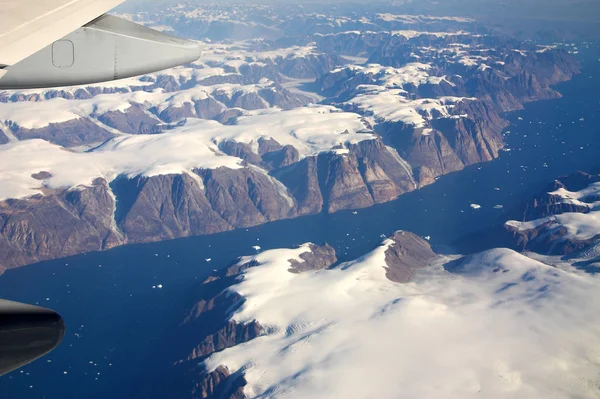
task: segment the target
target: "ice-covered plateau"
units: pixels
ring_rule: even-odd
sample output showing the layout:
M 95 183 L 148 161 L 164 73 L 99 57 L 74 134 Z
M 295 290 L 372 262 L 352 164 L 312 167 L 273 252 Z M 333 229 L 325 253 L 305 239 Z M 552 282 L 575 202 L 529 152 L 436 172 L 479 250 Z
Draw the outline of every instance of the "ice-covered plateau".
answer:
M 192 328 L 202 325 L 208 317 L 220 319 L 224 327 L 198 344 L 187 358 L 178 363 L 175 371 L 197 376 L 186 388 L 205 397 L 247 398 L 368 397 L 460 398 L 485 396 L 491 398 L 571 397 L 592 398 L 599 394 L 597 352 L 600 344 L 598 278 L 567 265 L 556 268 L 508 249 L 494 249 L 464 257 L 435 255 L 426 240 L 407 232 L 397 232 L 373 251 L 354 261 L 336 264 L 333 248 L 306 244 L 294 249 L 277 249 L 241 259 L 226 271 L 210 278 L 198 290 L 198 296 L 211 291 L 215 297 L 205 297 L 192 308 L 183 325 Z M 409 279 L 390 279 L 390 270 L 407 270 L 411 270 Z M 306 267 L 299 273 L 296 267 L 304 263 Z

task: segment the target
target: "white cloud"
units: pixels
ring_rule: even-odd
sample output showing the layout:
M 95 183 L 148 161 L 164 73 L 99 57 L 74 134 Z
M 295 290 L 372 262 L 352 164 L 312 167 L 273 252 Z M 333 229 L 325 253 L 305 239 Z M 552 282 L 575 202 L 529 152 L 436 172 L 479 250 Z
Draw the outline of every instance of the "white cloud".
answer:
M 246 297 L 245 305 L 232 317 L 241 323 L 256 319 L 263 325 L 274 329 L 272 333 L 214 355 L 206 361 L 209 369 L 224 364 L 232 370 L 244 368 L 248 383 L 244 392 L 251 398 L 446 398 L 596 398 L 600 393 L 599 367 L 600 359 L 600 283 L 596 277 L 565 272 L 545 265 L 509 250 L 499 249 L 480 254 L 470 259 L 462 269 L 450 274 L 438 265 L 424 270 L 413 283 L 399 285 L 385 279 L 384 253 L 390 241 L 359 260 L 345 264 L 338 269 L 296 274 L 288 273 L 289 261 L 308 249 L 267 251 L 255 257 L 264 265 L 247 270 L 241 283 L 231 288 Z

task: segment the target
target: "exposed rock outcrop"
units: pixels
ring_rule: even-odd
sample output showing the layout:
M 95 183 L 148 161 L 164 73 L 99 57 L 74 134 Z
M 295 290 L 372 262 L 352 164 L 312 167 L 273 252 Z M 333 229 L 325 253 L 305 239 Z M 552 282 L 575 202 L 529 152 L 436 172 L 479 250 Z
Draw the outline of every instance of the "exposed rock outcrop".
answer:
M 132 134 L 147 134 L 160 133 L 164 127 L 160 125 L 162 122 L 148 115 L 140 105 L 136 104 L 124 111 L 117 110 L 115 111 L 109 111 L 97 117 L 99 121 L 110 127 L 118 130 L 123 133 Z
M 386 277 L 390 280 L 399 283 L 405 283 L 410 281 L 415 271 L 425 267 L 434 259 L 438 256 L 432 249 L 428 242 L 424 239 L 412 233 L 404 231 L 398 231 L 389 238 L 394 242 L 388 248 L 385 253 L 385 258 L 387 269 Z
M 184 347 L 187 342 L 193 343 L 191 351 L 183 360 L 178 361 L 175 367 L 177 372 L 183 372 L 191 377 L 193 384 L 191 395 L 187 394 L 183 397 L 220 398 L 243 398 L 243 387 L 245 383 L 242 371 L 233 374 L 224 366 L 219 366 L 213 371 L 197 365 L 213 353 L 250 341 L 264 333 L 263 328 L 256 320 L 243 325 L 229 320 L 231 313 L 236 311 L 243 303 L 242 297 L 229 290 L 248 268 L 261 266 L 257 261 L 242 262 L 238 260 L 226 269 L 216 271 L 199 286 L 195 290 L 196 303 L 191 306 L 177 332 L 178 347 Z M 309 244 L 309 251 L 299 255 L 302 261 L 290 260 L 290 273 L 298 273 L 327 268 L 337 261 L 334 249 L 328 245 L 320 246 Z
M 600 241 L 600 231 L 595 234 L 578 234 L 578 226 L 581 222 L 584 229 L 592 229 L 600 195 L 596 183 L 600 182 L 600 175 L 578 171 L 570 175 L 561 177 L 553 182 L 541 193 L 525 205 L 522 216 L 523 223 L 511 221 L 505 225 L 506 230 L 513 235 L 516 244 L 519 249 L 533 251 L 541 254 L 558 255 L 586 258 L 591 256 L 596 258 L 596 248 Z M 563 219 L 557 218 L 556 215 L 565 215 Z M 589 225 L 584 224 L 587 216 Z M 584 217 L 579 215 L 588 215 Z
M 85 118 L 81 118 L 59 123 L 51 123 L 45 127 L 28 129 L 14 124 L 9 126 L 15 136 L 20 140 L 37 139 L 41 139 L 66 147 L 73 147 L 100 143 L 114 137 L 114 135 L 102 127 Z
M 398 150 L 399 154 L 415 169 L 416 178 L 419 186 L 423 186 L 434 182 L 435 178 L 448 173 L 460 170 L 467 166 L 477 163 L 490 161 L 497 158 L 499 150 L 504 146 L 501 131 L 509 124 L 500 118 L 494 108 L 485 103 L 477 101 L 463 101 L 454 108 L 455 115 L 470 115 L 474 117 L 442 118 L 431 121 L 432 129 L 426 131 L 399 123 L 388 122 L 380 125 L 378 129 L 382 134 L 385 141 Z
M 335 263 L 337 259 L 334 248 L 327 244 L 320 246 L 313 244 L 309 244 L 310 251 L 300 255 L 301 262 L 294 259 L 290 260 L 291 267 L 288 271 L 295 273 L 302 273 L 302 272 L 326 269 Z
M 314 157 L 309 157 L 273 172 L 274 176 L 288 188 L 298 204 L 298 214 L 319 213 L 323 208 L 329 213 L 344 209 L 357 209 L 392 200 L 403 193 L 411 191 L 417 188 L 413 180 L 411 168 L 392 150 L 386 147 L 381 140 L 367 140 L 350 146 L 348 151 L 322 153 Z
M 71 190 L 57 190 L 25 199 L 0 201 L 0 271 L 9 268 L 42 260 L 68 256 L 84 252 L 106 249 L 122 244 L 126 242 L 114 224 L 114 202 L 113 197 L 105 180 L 97 179 L 91 187 Z
M 576 192 L 584 189 L 594 183 L 600 182 L 600 175 L 587 173 L 582 171 L 578 171 L 574 173 L 566 176 L 562 176 L 547 186 L 544 190 L 525 205 L 522 216 L 522 221 L 533 220 L 569 212 L 588 213 L 591 207 L 584 202 L 593 202 L 600 199 L 600 193 L 596 196 L 590 196 L 581 204 L 569 202 L 565 202 L 560 196 L 550 194 L 560 189 Z
M 193 379 L 195 385 L 190 392 L 192 398 L 244 399 L 246 397 L 243 392 L 243 388 L 245 384 L 244 376 L 232 375 L 226 367 L 220 366 L 213 371 L 207 374 L 201 374 L 198 380 Z

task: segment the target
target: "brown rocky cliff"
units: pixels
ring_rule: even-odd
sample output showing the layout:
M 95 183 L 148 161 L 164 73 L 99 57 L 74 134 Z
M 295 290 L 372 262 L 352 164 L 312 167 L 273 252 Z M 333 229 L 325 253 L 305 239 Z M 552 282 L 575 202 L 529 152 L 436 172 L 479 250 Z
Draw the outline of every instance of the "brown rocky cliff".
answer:
M 600 199 L 600 194 L 593 194 L 580 200 L 582 204 L 565 203 L 562 198 L 551 193 L 559 189 L 563 189 L 574 192 L 580 191 L 592 184 L 600 181 L 600 175 L 578 171 L 567 176 L 562 176 L 549 185 L 538 195 L 524 205 L 522 213 L 522 221 L 530 221 L 570 212 L 587 214 L 591 211 L 591 207 L 584 204 L 591 204 Z M 594 237 L 584 240 L 579 240 L 567 238 L 568 232 L 566 227 L 551 219 L 546 222 L 528 230 L 520 230 L 509 225 L 505 225 L 506 230 L 512 235 L 516 246 L 522 250 L 528 250 L 543 254 L 554 255 L 571 255 L 597 245 L 600 239 L 600 232 Z
M 216 271 L 194 290 L 195 302 L 189 309 L 172 339 L 178 343 L 176 348 L 185 348 L 187 343 L 191 343 L 191 347 L 184 359 L 177 361 L 173 371 L 189 376 L 191 387 L 189 392 L 181 395 L 186 398 L 243 398 L 243 387 L 245 383 L 243 371 L 239 370 L 232 374 L 226 366 L 220 366 L 213 371 L 207 370 L 198 364 L 215 352 L 247 342 L 263 334 L 263 328 L 257 320 L 243 325 L 230 320 L 230 315 L 242 306 L 243 300 L 239 295 L 229 290 L 231 286 L 235 285 L 246 269 L 261 266 L 256 260 L 242 263 L 238 260 L 224 270 Z M 309 244 L 310 251 L 300 254 L 301 261 L 290 260 L 290 273 L 298 273 L 328 268 L 337 261 L 334 249 L 327 244 L 320 246 Z M 170 348 L 171 353 L 176 349 Z
M 191 391 L 191 398 L 199 398 L 206 399 L 210 398 L 219 399 L 243 399 L 246 397 L 243 392 L 243 387 L 247 384 L 242 376 L 232 375 L 226 367 L 220 366 L 213 371 L 201 376 L 198 380 L 192 379 L 196 383 Z
M 426 267 L 430 262 L 438 256 L 432 249 L 428 242 L 422 238 L 412 233 L 404 231 L 397 231 L 390 238 L 393 242 L 385 252 L 386 267 L 387 271 L 386 276 L 389 280 L 400 283 L 405 283 L 411 280 L 416 270 Z
M 348 153 L 329 152 L 306 158 L 296 163 L 273 172 L 274 176 L 286 186 L 298 204 L 299 214 L 318 213 L 324 208 L 327 212 L 334 212 L 345 209 L 357 209 L 392 200 L 404 193 L 416 189 L 411 168 L 379 139 L 363 141 L 357 144 L 350 145 Z
M 509 123 L 500 117 L 494 107 L 485 102 L 479 101 L 466 100 L 456 105 L 452 112 L 456 117 L 439 118 L 431 121 L 431 129 L 425 135 L 423 129 L 404 124 L 400 122 L 388 122 L 380 124 L 377 129 L 382 135 L 384 141 L 397 150 L 400 155 L 414 168 L 418 185 L 422 186 L 433 183 L 436 177 L 455 171 L 461 170 L 466 166 L 495 159 L 498 155 L 498 151 L 503 147 L 503 138 L 501 132 Z
M 71 190 L 48 190 L 46 195 L 38 195 L 25 199 L 8 200 L 0 202 L 0 268 L 9 268 L 42 260 L 68 256 L 84 252 L 102 250 L 125 243 L 113 220 L 115 204 L 105 179 L 97 179 L 91 187 Z

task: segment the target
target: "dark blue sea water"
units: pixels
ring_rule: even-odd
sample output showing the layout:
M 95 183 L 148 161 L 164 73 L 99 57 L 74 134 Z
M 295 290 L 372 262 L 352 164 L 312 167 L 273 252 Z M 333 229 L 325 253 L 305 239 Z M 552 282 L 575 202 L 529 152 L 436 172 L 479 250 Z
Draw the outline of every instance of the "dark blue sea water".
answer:
M 381 242 L 381 237 L 399 229 L 409 230 L 430 238 L 433 244 L 447 250 L 467 252 L 480 245 L 475 238 L 485 236 L 476 232 L 486 231 L 505 220 L 525 200 L 537 193 L 558 176 L 580 169 L 589 170 L 600 165 L 600 51 L 595 47 L 582 53 L 583 73 L 557 89 L 565 96 L 560 99 L 529 104 L 524 111 L 507 115 L 512 125 L 507 129 L 506 140 L 509 149 L 495 161 L 443 177 L 435 184 L 391 202 L 353 213 L 349 211 L 278 222 L 254 228 L 201 237 L 182 239 L 166 242 L 121 247 L 107 252 L 93 253 L 47 262 L 9 271 L 0 277 L 0 297 L 50 307 L 61 313 L 67 322 L 67 333 L 61 346 L 46 357 L 0 379 L 0 398 L 69 398 L 124 397 L 123 388 L 137 372 L 151 366 L 146 355 L 158 346 L 170 344 L 159 339 L 180 315 L 182 304 L 190 289 L 213 269 L 225 267 L 238 256 L 254 253 L 253 245 L 264 249 L 293 246 L 309 241 L 319 243 L 327 242 L 335 247 L 341 260 L 348 260 L 364 254 Z M 482 209 L 473 210 L 469 204 L 480 204 Z

